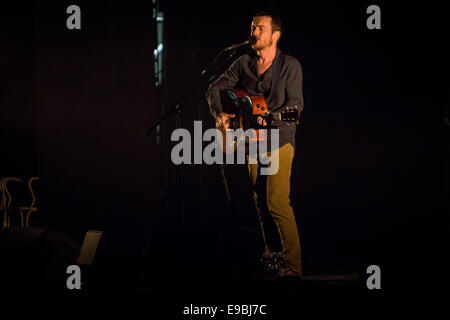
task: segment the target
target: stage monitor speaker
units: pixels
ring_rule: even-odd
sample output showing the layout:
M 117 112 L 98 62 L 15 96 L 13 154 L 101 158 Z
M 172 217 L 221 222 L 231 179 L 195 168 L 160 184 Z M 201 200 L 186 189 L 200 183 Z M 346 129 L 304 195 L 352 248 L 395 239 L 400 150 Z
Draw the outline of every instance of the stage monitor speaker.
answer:
M 55 288 L 65 288 L 65 283 L 67 276 L 66 270 L 68 266 L 76 263 L 80 250 L 80 245 L 75 241 L 65 234 L 48 227 L 35 227 L 31 228 L 9 228 L 0 232 L 0 274 L 4 277 L 0 286 L 0 291 L 11 293 L 25 294 L 29 292 L 36 291 L 52 290 Z

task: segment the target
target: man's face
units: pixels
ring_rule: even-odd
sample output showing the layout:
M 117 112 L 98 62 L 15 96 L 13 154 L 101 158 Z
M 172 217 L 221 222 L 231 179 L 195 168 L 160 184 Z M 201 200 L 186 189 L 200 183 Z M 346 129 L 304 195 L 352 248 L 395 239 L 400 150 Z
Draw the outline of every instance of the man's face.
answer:
M 255 50 L 260 50 L 272 46 L 274 42 L 276 43 L 279 32 L 272 33 L 271 17 L 260 16 L 262 17 L 255 17 L 252 22 L 251 29 L 251 35 L 255 37 L 257 41 L 252 47 Z

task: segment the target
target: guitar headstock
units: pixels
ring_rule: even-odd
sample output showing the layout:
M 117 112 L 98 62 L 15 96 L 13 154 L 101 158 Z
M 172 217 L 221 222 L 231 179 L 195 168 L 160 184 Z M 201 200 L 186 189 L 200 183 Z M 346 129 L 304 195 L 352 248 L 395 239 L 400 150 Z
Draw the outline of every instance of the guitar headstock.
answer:
M 284 110 L 280 111 L 280 116 L 282 121 L 287 122 L 288 125 L 297 124 L 298 124 L 299 120 L 299 112 L 298 107 L 294 105 L 295 106 L 287 106 Z

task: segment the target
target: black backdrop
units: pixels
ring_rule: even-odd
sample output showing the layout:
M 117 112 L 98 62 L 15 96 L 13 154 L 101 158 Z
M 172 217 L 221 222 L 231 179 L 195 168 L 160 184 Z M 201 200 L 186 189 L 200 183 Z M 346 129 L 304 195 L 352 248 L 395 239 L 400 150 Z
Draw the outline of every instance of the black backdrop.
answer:
M 260 10 L 277 10 L 285 22 L 286 31 L 280 44 L 281 49 L 299 59 L 303 67 L 305 107 L 297 133 L 297 142 L 292 181 L 292 199 L 300 230 L 306 266 L 355 263 L 388 264 L 414 272 L 426 266 L 441 266 L 448 261 L 444 253 L 448 248 L 446 217 L 448 186 L 448 128 L 443 120 L 448 114 L 448 19 L 440 5 L 427 2 L 394 4 L 378 2 L 382 13 L 382 30 L 366 29 L 366 7 L 373 3 L 309 2 L 274 1 L 180 2 L 160 0 L 160 8 L 165 14 L 165 86 L 154 89 L 153 50 L 157 41 L 151 2 L 115 1 L 76 1 L 82 11 L 82 30 L 67 31 L 65 10 L 71 2 L 39 2 L 8 7 L 4 11 L 1 106 L 2 176 L 40 176 L 40 213 L 36 218 L 40 223 L 55 226 L 80 240 L 86 229 L 114 230 L 117 243 L 133 250 L 141 245 L 148 230 L 161 227 L 194 229 L 228 225 L 230 217 L 217 166 L 200 165 L 176 167 L 170 163 L 170 135 L 175 126 L 175 117 L 171 115 L 162 127 L 161 145 L 156 142 L 156 135 L 147 136 L 143 133 L 160 117 L 162 104 L 167 109 L 181 97 L 222 48 L 246 39 L 252 14 Z M 202 120 L 204 129 L 213 125 L 204 97 L 205 83 L 183 102 L 182 127 L 191 128 L 194 120 Z M 241 180 L 246 168 L 228 168 L 233 187 L 233 200 L 245 208 L 249 205 L 246 184 Z M 240 217 L 245 223 L 255 227 L 255 218 L 249 209 Z

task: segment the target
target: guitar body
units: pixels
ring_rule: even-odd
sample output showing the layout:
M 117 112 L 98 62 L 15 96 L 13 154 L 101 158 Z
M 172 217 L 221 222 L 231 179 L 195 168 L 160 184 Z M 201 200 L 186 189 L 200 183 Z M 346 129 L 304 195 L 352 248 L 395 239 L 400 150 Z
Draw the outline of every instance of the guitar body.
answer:
M 234 94 L 236 95 L 237 99 L 249 99 L 250 104 L 251 108 L 251 114 L 254 115 L 264 115 L 269 112 L 268 111 L 267 101 L 265 97 L 263 96 L 253 96 L 248 94 L 245 90 L 241 89 L 233 89 Z
M 296 107 L 288 107 L 283 111 L 275 113 L 270 113 L 265 96 L 259 95 L 251 95 L 244 90 L 235 88 L 230 90 L 223 90 L 221 93 L 221 100 L 223 112 L 236 115 L 229 122 L 229 129 L 226 129 L 221 123 L 215 126 L 222 133 L 222 138 L 218 142 L 220 147 L 225 154 L 234 153 L 237 147 L 237 142 L 227 140 L 227 131 L 241 129 L 245 131 L 251 128 L 255 129 L 254 134 L 246 140 L 246 144 L 250 141 L 263 141 L 267 139 L 262 128 L 268 129 L 269 126 L 265 127 L 259 126 L 256 119 L 260 116 L 269 122 L 272 120 L 280 120 L 288 122 L 288 124 L 298 123 L 298 111 Z

